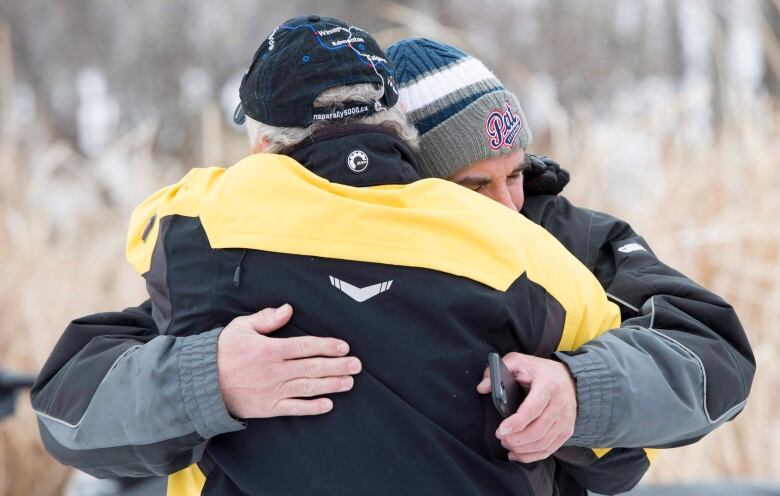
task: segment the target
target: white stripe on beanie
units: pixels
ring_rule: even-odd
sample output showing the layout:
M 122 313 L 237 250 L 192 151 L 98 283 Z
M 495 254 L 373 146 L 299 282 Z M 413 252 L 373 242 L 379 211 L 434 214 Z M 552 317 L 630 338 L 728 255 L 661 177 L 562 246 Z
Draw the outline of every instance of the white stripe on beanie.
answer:
M 407 86 L 402 86 L 399 94 L 399 98 L 406 112 L 409 113 L 428 105 L 445 96 L 478 82 L 492 80 L 496 86 L 502 86 L 497 78 L 481 61 L 469 56 L 460 61 L 445 68 L 432 73 L 418 80 Z

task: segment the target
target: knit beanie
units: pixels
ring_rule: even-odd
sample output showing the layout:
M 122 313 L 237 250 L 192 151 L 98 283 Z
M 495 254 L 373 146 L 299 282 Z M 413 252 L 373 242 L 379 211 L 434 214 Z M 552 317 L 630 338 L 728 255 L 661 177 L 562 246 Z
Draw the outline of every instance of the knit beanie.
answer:
M 419 157 L 422 177 L 448 178 L 470 164 L 486 159 L 510 154 L 531 145 L 532 135 L 516 96 L 505 88 L 492 72 L 478 60 L 451 46 L 427 39 L 416 38 L 399 41 L 387 48 L 386 53 L 396 66 L 396 81 L 399 87 L 399 100 L 420 135 Z

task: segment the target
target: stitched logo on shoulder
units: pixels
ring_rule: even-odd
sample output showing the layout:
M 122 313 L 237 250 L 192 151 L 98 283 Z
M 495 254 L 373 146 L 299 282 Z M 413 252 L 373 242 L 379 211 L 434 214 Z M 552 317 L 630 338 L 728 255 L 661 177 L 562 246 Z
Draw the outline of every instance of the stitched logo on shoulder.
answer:
M 644 247 L 637 243 L 630 243 L 618 248 L 618 252 L 619 251 L 623 253 L 629 253 L 637 251 L 647 251 Z
M 329 276 L 331 284 L 335 287 L 339 289 L 352 299 L 360 303 L 361 303 L 377 295 L 390 289 L 393 281 L 387 281 L 362 288 L 359 288 L 332 276 Z

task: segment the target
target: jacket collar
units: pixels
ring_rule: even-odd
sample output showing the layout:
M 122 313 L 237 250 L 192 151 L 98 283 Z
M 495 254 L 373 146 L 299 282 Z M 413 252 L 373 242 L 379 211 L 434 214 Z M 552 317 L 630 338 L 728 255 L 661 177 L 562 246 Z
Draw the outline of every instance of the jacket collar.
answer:
M 416 157 L 411 149 L 390 131 L 380 126 L 351 124 L 330 127 L 317 132 L 303 142 L 281 153 L 293 158 L 314 173 L 332 182 L 353 186 L 361 187 L 391 184 L 407 184 L 420 179 Z

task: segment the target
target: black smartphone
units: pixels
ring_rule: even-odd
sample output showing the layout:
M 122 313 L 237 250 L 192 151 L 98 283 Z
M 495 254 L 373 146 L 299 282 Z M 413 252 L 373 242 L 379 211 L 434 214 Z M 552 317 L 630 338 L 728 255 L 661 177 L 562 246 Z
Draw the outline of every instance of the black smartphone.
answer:
M 515 413 L 516 413 L 526 395 L 525 391 L 506 366 L 498 353 L 493 352 L 489 354 L 488 358 L 492 397 L 494 405 L 504 419 Z

